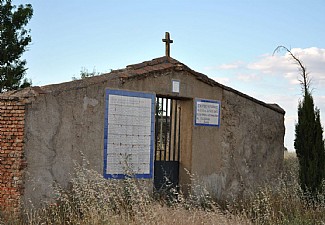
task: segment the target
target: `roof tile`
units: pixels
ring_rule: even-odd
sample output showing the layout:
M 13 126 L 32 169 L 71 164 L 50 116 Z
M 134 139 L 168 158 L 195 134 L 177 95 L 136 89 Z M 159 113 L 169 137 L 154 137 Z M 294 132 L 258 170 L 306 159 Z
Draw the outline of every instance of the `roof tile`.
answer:
M 45 86 L 38 88 L 34 87 L 33 89 L 24 89 L 20 91 L 5 93 L 0 94 L 0 99 L 7 98 L 9 94 L 10 97 L 17 96 L 23 96 L 27 97 L 35 95 L 42 94 L 42 92 L 60 90 L 71 89 L 72 87 L 77 88 L 100 82 L 108 81 L 106 79 L 124 78 L 126 79 L 136 77 L 149 74 L 155 72 L 161 72 L 172 69 L 176 71 L 187 71 L 200 80 L 212 86 L 217 86 L 228 91 L 230 91 L 274 110 L 284 114 L 286 112 L 279 107 L 273 105 L 267 104 L 249 96 L 236 90 L 229 87 L 223 85 L 203 74 L 195 71 L 191 69 L 184 64 L 170 57 L 163 57 L 157 58 L 150 61 L 146 61 L 138 64 L 129 65 L 124 69 L 114 70 L 107 74 L 103 74 L 102 76 L 97 76 L 89 78 L 82 80 L 72 81 L 76 85 L 71 85 L 71 82 L 64 83 Z

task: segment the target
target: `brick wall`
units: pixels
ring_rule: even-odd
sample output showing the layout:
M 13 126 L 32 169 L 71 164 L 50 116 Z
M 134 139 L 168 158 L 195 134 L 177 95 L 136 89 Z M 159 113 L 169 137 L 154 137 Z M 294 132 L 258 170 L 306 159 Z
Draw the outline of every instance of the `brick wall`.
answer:
M 24 128 L 24 123 L 25 107 L 22 102 L 14 100 L 0 100 L 0 210 L 5 211 L 19 210 L 21 206 L 21 197 L 23 193 L 23 170 L 26 165 L 23 152 Z

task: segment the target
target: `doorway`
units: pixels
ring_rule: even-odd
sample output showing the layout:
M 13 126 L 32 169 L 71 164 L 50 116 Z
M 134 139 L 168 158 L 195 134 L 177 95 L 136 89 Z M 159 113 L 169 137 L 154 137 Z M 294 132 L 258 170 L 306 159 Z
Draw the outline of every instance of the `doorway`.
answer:
M 156 192 L 163 192 L 168 190 L 172 188 L 178 188 L 179 182 L 179 172 L 180 150 L 180 137 L 181 133 L 180 126 L 181 119 L 180 117 L 181 113 L 180 100 L 170 98 L 160 97 L 156 97 L 155 131 L 155 144 L 154 167 L 154 187 Z

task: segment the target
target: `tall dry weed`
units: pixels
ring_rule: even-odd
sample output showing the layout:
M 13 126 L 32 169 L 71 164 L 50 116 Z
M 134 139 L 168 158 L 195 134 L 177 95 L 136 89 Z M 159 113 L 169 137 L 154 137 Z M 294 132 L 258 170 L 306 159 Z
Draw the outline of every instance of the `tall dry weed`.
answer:
M 195 177 L 191 175 L 192 185 L 190 194 L 186 197 L 175 188 L 170 188 L 163 198 L 156 198 L 148 188 L 147 184 L 141 180 L 132 178 L 132 174 L 124 180 L 105 180 L 100 173 L 76 164 L 75 169 L 75 175 L 68 190 L 56 185 L 55 190 L 56 199 L 40 208 L 26 212 L 18 218 L 11 218 L 6 220 L 0 215 L 0 224 L 24 224 L 28 225 L 45 224 L 141 224 L 171 224 L 175 225 L 206 224 L 292 224 L 325 224 L 325 203 L 324 192 L 319 193 L 317 201 L 310 201 L 309 197 L 301 191 L 298 178 L 298 161 L 294 154 L 285 155 L 283 172 L 276 185 L 266 185 L 251 193 L 247 198 L 238 200 L 228 205 L 228 209 L 221 209 L 209 194 L 204 187 L 195 181 Z
M 229 205 L 229 210 L 235 215 L 240 215 L 250 219 L 255 224 L 325 224 L 325 200 L 324 202 L 325 191 L 319 193 L 317 200 L 313 199 L 301 190 L 298 177 L 299 167 L 298 160 L 294 153 L 286 153 L 284 160 L 283 170 L 282 175 L 276 183 L 278 185 L 266 185 L 261 187 L 256 191 L 251 193 L 247 198 L 239 200 Z
M 18 218 L 6 221 L 0 219 L 0 224 L 24 224 L 28 225 L 49 224 L 106 224 L 180 224 L 184 225 L 195 224 L 251 224 L 248 220 L 228 213 L 220 210 L 204 190 L 196 195 L 192 194 L 189 198 L 185 198 L 182 193 L 177 192 L 177 189 L 170 189 L 172 198 L 161 199 L 157 200 L 148 189 L 147 185 L 141 180 L 132 178 L 132 174 L 124 180 L 108 180 L 103 178 L 102 175 L 93 170 L 87 168 L 85 165 L 81 166 L 77 164 L 75 166 L 75 175 L 71 182 L 70 189 L 63 189 L 59 185 L 55 185 L 55 201 L 49 202 L 42 207 L 37 209 L 30 210 Z

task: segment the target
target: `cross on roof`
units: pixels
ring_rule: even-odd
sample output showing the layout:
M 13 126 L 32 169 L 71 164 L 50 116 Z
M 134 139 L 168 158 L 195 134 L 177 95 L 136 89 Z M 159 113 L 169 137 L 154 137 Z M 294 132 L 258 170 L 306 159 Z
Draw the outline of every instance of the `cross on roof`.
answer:
M 165 32 L 165 39 L 163 39 L 161 40 L 167 44 L 165 44 L 166 46 L 166 56 L 169 57 L 170 57 L 170 43 L 173 43 L 173 40 L 170 39 L 170 35 L 169 32 Z

